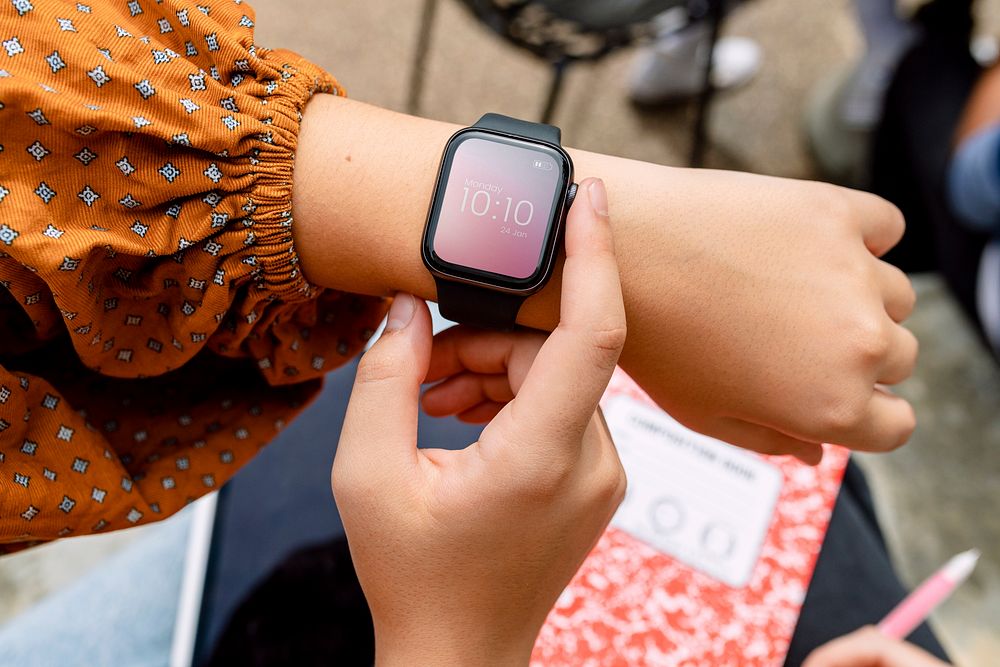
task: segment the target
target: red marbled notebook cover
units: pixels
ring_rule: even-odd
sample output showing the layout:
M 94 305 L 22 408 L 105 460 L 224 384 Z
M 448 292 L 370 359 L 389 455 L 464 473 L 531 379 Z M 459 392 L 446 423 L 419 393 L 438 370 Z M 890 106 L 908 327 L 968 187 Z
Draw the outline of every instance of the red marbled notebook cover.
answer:
M 613 526 L 608 529 L 559 600 L 539 635 L 532 657 L 532 666 L 661 665 L 675 667 L 700 667 L 726 665 L 781 667 L 784 659 L 827 527 L 849 453 L 844 448 L 828 446 L 822 464 L 814 469 L 788 457 L 762 457 L 780 470 L 782 480 L 770 523 L 745 586 L 736 589 L 681 562 Z M 623 396 L 656 407 L 623 371 L 617 370 L 602 403 Z

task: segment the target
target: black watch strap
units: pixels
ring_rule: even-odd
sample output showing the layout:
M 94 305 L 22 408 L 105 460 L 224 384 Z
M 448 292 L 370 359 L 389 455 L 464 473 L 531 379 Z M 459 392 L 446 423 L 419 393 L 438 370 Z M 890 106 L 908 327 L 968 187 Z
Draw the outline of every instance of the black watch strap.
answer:
M 551 125 L 526 121 L 494 113 L 486 113 L 475 123 L 474 127 L 495 130 L 507 134 L 519 136 L 525 136 L 552 144 L 561 145 L 561 130 L 557 127 Z
M 437 300 L 441 314 L 448 319 L 476 327 L 499 330 L 510 330 L 514 328 L 517 314 L 526 297 L 435 277 L 437 292 Z

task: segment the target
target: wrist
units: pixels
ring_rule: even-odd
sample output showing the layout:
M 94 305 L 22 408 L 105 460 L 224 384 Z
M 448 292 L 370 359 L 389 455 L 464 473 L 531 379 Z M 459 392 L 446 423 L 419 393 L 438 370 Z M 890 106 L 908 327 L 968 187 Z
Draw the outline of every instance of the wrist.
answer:
M 395 633 L 388 637 L 386 632 L 380 632 L 376 623 L 376 667 L 410 667 L 414 665 L 433 665 L 437 667 L 475 667 L 480 665 L 494 667 L 524 667 L 528 665 L 536 636 L 515 640 L 497 636 L 488 636 L 484 631 L 488 628 L 465 629 L 451 629 L 447 632 L 442 632 L 441 624 L 411 633 Z
M 390 296 L 399 290 L 425 298 L 434 298 L 434 282 L 420 258 L 420 241 L 442 146 L 458 126 L 409 116 L 332 95 L 314 95 L 304 109 L 293 170 L 293 239 L 304 275 L 311 284 L 359 294 Z

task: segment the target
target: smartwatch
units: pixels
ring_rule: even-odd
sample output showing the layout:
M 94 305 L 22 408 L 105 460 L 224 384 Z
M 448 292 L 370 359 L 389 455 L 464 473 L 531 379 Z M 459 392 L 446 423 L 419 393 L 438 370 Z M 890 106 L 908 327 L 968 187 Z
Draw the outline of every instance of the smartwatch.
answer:
M 456 132 L 445 146 L 422 240 L 422 259 L 436 281 L 440 313 L 450 320 L 483 328 L 507 330 L 513 329 L 518 311 L 525 298 L 541 289 L 551 276 L 566 216 L 576 191 L 572 161 L 560 145 L 560 128 L 490 113 L 483 116 L 475 125 Z

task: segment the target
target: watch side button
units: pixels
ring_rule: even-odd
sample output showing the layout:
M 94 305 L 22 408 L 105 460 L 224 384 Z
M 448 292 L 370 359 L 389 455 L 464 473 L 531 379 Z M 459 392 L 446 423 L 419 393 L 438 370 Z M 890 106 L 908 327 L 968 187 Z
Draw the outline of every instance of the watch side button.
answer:
M 568 210 L 572 205 L 578 190 L 578 184 L 572 182 L 567 189 L 566 200 L 566 204 Z

